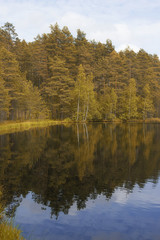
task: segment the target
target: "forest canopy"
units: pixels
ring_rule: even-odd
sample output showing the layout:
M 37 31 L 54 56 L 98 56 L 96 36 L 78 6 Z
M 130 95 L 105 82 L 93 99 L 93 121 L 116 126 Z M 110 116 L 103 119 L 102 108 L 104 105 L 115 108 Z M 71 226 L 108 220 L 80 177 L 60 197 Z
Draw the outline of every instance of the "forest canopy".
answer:
M 66 26 L 61 29 L 57 24 L 50 26 L 50 32 L 42 35 L 38 35 L 33 42 L 27 42 L 19 39 L 14 26 L 7 22 L 0 29 L 0 121 L 11 120 L 52 119 L 63 120 L 67 118 L 77 121 L 98 120 L 106 120 L 121 119 L 123 120 L 144 119 L 153 117 L 160 118 L 160 60 L 156 54 L 152 55 L 141 49 L 136 53 L 132 49 L 128 48 L 123 51 L 116 52 L 111 40 L 107 39 L 105 43 L 91 41 L 87 40 L 85 33 L 79 29 L 77 31 L 77 36 L 73 37 L 69 30 Z

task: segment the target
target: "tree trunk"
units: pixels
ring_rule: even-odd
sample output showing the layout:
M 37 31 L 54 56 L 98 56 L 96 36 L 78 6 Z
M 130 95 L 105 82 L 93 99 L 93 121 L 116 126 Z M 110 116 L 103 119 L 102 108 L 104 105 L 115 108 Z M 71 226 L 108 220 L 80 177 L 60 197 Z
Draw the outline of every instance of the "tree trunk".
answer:
M 87 119 L 87 118 L 89 107 L 89 93 L 88 95 L 87 108 L 85 118 L 85 122 Z
M 77 110 L 77 122 L 79 119 L 79 97 L 78 95 L 78 99 Z

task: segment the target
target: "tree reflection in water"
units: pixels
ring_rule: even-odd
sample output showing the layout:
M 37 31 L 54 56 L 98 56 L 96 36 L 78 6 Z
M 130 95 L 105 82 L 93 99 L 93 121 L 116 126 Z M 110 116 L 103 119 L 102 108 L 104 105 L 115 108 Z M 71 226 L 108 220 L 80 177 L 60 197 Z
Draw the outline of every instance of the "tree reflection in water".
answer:
M 99 194 L 103 194 L 109 200 L 117 187 L 124 187 L 130 192 L 137 183 L 142 189 L 149 178 L 156 183 L 158 176 L 158 172 L 160 169 L 160 153 L 159 149 L 160 135 L 160 126 L 157 124 L 98 124 L 77 124 L 66 127 L 62 126 L 63 125 L 40 129 L 36 129 L 19 133 L 0 135 L 0 184 L 3 185 L 4 193 L 3 197 L 6 203 L 8 216 L 13 216 L 17 207 L 21 203 L 22 196 L 24 197 L 31 191 L 33 200 L 51 208 L 51 216 L 58 216 L 61 211 L 67 214 L 71 206 L 76 203 L 79 210 L 85 208 L 87 198 L 96 199 Z

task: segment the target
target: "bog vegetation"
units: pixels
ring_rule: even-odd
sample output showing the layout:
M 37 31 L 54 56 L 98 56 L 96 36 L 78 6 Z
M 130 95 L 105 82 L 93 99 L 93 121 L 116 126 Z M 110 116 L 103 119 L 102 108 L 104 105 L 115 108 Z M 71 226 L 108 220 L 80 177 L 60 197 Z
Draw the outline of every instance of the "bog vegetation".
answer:
M 21 235 L 21 231 L 14 227 L 11 223 L 7 222 L 4 220 L 3 205 L 1 201 L 2 195 L 2 191 L 0 186 L 0 239 L 3 240 L 24 240 L 24 239 Z
M 128 48 L 124 51 L 116 52 L 111 40 L 106 40 L 105 44 L 93 41 L 88 41 L 84 32 L 77 30 L 77 37 L 74 38 L 67 27 L 59 28 L 58 24 L 50 27 L 50 33 L 39 36 L 32 42 L 27 43 L 25 40 L 20 40 L 17 35 L 14 27 L 11 23 L 7 23 L 0 28 L 0 121 L 13 120 L 48 119 L 54 119 L 58 120 L 71 119 L 75 121 L 98 120 L 107 120 L 120 119 L 124 120 L 154 118 L 160 118 L 160 61 L 157 55 L 153 55 L 149 54 L 142 49 L 137 53 Z

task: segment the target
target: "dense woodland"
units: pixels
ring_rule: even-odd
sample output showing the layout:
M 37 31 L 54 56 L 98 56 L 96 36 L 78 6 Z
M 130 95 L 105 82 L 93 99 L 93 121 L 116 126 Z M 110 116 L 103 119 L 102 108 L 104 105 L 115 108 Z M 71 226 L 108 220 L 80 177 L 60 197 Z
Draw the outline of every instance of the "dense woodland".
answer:
M 71 119 L 75 121 L 98 120 L 112 120 L 117 118 L 122 120 L 139 119 L 144 119 L 154 117 L 160 117 L 160 61 L 157 55 L 153 55 L 149 54 L 142 49 L 137 53 L 129 48 L 123 51 L 116 52 L 111 40 L 106 40 L 105 44 L 100 42 L 88 41 L 84 32 L 77 30 L 77 38 L 73 37 L 69 30 L 66 26 L 60 29 L 58 25 L 50 26 L 50 33 L 44 34 L 36 37 L 34 41 L 28 43 L 24 40 L 20 40 L 17 35 L 15 28 L 11 23 L 6 23 L 0 29 L 0 121 L 11 120 L 45 119 L 45 118 L 62 120 L 67 119 Z

